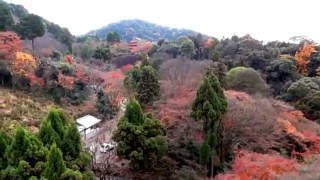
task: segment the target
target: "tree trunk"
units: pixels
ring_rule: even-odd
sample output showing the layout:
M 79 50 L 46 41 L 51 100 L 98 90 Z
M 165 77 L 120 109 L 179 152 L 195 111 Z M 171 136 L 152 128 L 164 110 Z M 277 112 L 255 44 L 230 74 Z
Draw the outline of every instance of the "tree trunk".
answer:
M 205 164 L 205 166 L 204 173 L 205 171 L 204 175 L 204 179 L 206 179 L 207 175 L 207 164 Z
M 34 39 L 32 39 L 32 49 L 34 52 Z
M 211 161 L 211 175 L 210 179 L 213 178 L 213 166 L 214 156 L 212 156 Z

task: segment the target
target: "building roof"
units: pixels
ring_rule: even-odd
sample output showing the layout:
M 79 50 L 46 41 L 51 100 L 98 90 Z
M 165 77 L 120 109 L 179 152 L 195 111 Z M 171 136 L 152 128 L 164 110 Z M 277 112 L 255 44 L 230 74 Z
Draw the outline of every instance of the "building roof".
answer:
M 101 120 L 96 118 L 96 117 L 89 115 L 85 115 L 87 116 L 84 116 L 76 120 L 77 123 L 85 128 L 88 128 L 93 126 L 101 121 Z

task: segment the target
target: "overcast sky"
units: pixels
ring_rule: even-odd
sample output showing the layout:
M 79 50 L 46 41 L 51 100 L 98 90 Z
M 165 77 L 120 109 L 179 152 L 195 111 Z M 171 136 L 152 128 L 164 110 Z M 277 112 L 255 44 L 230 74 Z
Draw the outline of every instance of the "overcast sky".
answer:
M 297 35 L 303 35 L 320 42 L 320 28 L 319 21 L 320 3 L 315 0 L 211 0 L 126 0 L 4 0 L 16 4 L 22 4 L 32 13 L 38 14 L 46 19 L 69 29 L 73 34 L 78 35 L 84 34 L 91 30 L 99 28 L 113 22 L 125 19 L 142 19 L 154 23 L 171 27 L 182 28 L 187 28 L 220 38 L 224 37 L 229 37 L 234 34 L 241 36 L 249 33 L 253 37 L 264 41 L 277 40 L 282 40 L 286 41 L 291 37 Z

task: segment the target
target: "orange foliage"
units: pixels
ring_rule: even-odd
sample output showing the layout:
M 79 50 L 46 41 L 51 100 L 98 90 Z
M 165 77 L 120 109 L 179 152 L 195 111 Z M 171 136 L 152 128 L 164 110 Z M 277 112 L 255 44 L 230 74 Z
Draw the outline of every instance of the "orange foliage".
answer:
M 304 46 L 297 51 L 295 55 L 295 56 L 297 67 L 298 72 L 303 73 L 301 74 L 307 75 L 308 69 L 308 64 L 310 63 L 310 59 L 313 52 L 316 52 L 315 47 L 315 45 L 309 44 L 304 44 Z
M 85 72 L 84 73 L 84 68 L 78 67 L 75 71 L 75 75 L 76 79 L 86 84 L 89 82 L 89 78 Z
M 206 48 L 211 48 L 214 44 L 214 40 L 211 38 L 210 38 L 205 42 L 204 42 L 203 46 Z
M 70 55 L 66 55 L 64 59 L 66 59 L 64 60 L 70 64 L 73 64 L 73 57 Z
M 66 76 L 59 72 L 58 77 L 58 81 L 61 86 L 66 89 L 71 90 L 73 89 L 73 85 L 75 80 L 75 78 L 70 76 Z
M 5 56 L 2 58 L 9 60 L 13 60 L 15 55 L 15 52 L 19 51 L 21 49 L 20 44 L 20 40 L 17 34 L 13 32 L 0 32 L 0 52 L 2 56 Z
M 293 159 L 287 159 L 279 156 L 273 155 L 262 154 L 245 151 L 239 151 L 237 156 L 232 167 L 232 171 L 222 175 L 218 175 L 217 178 L 219 180 L 245 180 L 252 179 L 263 180 L 276 179 L 276 176 L 286 173 L 292 172 L 296 172 L 299 166 L 297 162 Z
M 34 71 L 36 67 L 37 64 L 35 58 L 31 55 L 27 53 L 20 52 L 16 52 L 16 57 L 13 63 L 12 64 L 12 72 L 16 74 L 19 74 L 26 75 Z

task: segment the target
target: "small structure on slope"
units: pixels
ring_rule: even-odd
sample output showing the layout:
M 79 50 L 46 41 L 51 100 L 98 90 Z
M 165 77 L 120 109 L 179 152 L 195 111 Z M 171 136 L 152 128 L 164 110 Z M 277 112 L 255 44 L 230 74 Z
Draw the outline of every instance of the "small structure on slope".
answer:
M 89 115 L 87 115 L 77 119 L 76 121 L 78 129 L 81 135 L 84 139 L 85 140 L 94 136 L 98 130 L 99 129 L 98 127 L 101 121 L 101 120 L 96 118 L 96 117 Z

